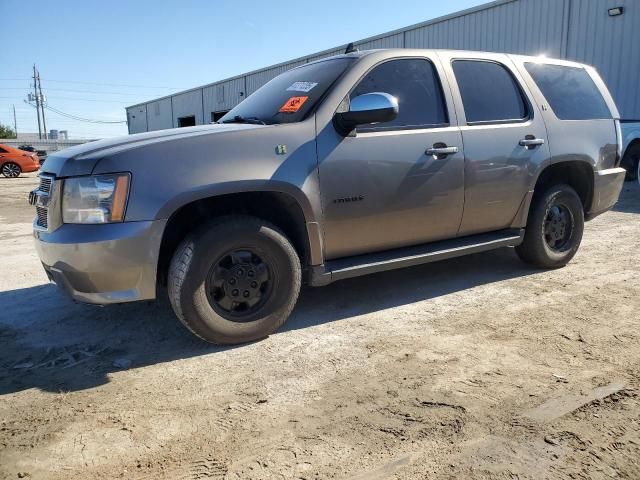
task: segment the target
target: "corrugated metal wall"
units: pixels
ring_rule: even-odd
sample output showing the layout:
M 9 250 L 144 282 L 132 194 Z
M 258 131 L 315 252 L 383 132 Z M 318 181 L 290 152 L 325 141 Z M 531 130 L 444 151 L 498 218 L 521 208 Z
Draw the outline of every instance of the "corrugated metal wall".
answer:
M 595 65 L 607 84 L 615 99 L 622 118 L 633 119 L 640 119 L 640 35 L 640 0 L 574 0 L 571 5 L 567 51 L 566 55 L 568 59 Z M 608 17 L 608 9 L 620 6 L 625 9 L 622 16 Z
M 146 113 L 146 105 L 138 105 L 140 106 L 131 107 L 127 108 L 127 119 L 129 131 L 131 133 L 135 133 L 149 131 L 147 122 Z
M 635 32 L 640 24 L 640 0 L 499 0 L 468 10 L 355 43 L 360 49 L 389 48 L 439 48 L 493 51 L 567 58 L 596 66 L 612 91 L 623 118 L 640 118 L 640 40 L 636 38 Z M 342 53 L 344 46 L 206 86 L 194 91 L 173 95 L 173 124 L 177 125 L 177 117 L 195 114 L 198 123 L 209 122 L 213 111 L 228 110 L 280 73 L 302 64 Z M 139 122 L 137 116 L 129 125 L 130 133 L 156 128 L 156 123 L 151 121 L 152 110 L 148 107 L 149 122 Z M 613 17 L 608 16 L 608 8 L 625 6 L 624 15 Z M 126 109 L 134 111 L 141 105 Z
M 178 119 L 182 117 L 195 116 L 196 126 L 205 123 L 203 115 L 203 92 L 201 88 L 197 89 L 178 94 L 172 97 L 173 125 L 175 127 L 179 126 Z
M 240 77 L 203 88 L 204 123 L 211 122 L 211 113 L 229 110 L 242 101 L 245 97 L 245 77 Z
M 405 47 L 414 48 L 437 48 L 475 50 L 529 54 L 545 53 L 549 56 L 560 57 L 563 32 L 563 16 L 566 4 L 566 0 L 520 0 L 520 1 L 501 4 L 483 10 L 453 18 L 437 23 L 414 29 L 405 32 Z
M 147 120 L 148 130 L 151 131 L 172 128 L 173 124 L 171 98 L 166 98 L 153 102 L 146 104 L 147 110 Z

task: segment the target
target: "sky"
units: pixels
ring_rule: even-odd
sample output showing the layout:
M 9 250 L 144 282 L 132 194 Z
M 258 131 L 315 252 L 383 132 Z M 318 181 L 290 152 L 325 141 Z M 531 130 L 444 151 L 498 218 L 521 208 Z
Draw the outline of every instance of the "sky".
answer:
M 344 0 L 322 0 L 313 2 L 254 0 L 183 0 L 179 2 L 136 0 L 60 0 L 0 0 L 0 17 L 3 21 L 0 33 L 0 123 L 13 126 L 13 106 L 15 104 L 18 132 L 37 132 L 36 109 L 24 102 L 32 86 L 32 68 L 36 63 L 48 106 L 62 112 L 87 119 L 103 121 L 126 121 L 124 107 L 330 48 L 482 4 L 486 0 L 406 0 L 355 2 Z M 46 110 L 47 129 L 68 130 L 71 138 L 100 138 L 127 134 L 126 123 L 100 124 L 77 121 Z

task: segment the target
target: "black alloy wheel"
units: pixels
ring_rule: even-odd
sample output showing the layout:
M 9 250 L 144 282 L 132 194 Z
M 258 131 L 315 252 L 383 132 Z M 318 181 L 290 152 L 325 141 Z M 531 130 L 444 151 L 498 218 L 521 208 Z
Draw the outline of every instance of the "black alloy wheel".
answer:
M 555 203 L 549 208 L 543 225 L 545 241 L 550 249 L 556 252 L 561 252 L 565 250 L 570 243 L 573 231 L 573 217 L 570 209 L 565 205 L 561 203 Z
M 248 319 L 265 304 L 272 292 L 273 285 L 272 276 L 272 271 L 266 261 L 257 253 L 249 249 L 237 249 L 226 254 L 213 265 L 208 276 L 206 288 L 210 304 L 219 314 L 233 321 L 243 322 Z

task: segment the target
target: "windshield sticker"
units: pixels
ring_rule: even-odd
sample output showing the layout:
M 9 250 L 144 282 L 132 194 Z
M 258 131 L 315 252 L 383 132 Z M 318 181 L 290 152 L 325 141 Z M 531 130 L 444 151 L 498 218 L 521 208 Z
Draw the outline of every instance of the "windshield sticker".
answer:
M 299 82 L 294 82 L 291 86 L 286 89 L 288 91 L 294 91 L 307 93 L 313 89 L 314 87 L 318 85 L 318 83 L 313 82 L 301 81 L 297 81 Z
M 296 96 L 288 99 L 279 110 L 280 113 L 294 113 L 298 111 L 306 101 L 310 97 L 306 96 Z

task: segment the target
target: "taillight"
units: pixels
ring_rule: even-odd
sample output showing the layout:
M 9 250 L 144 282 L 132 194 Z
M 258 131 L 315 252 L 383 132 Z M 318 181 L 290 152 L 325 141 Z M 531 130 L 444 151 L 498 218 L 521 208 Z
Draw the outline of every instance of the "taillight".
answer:
M 616 119 L 614 121 L 616 133 L 617 148 L 616 152 L 616 156 L 615 167 L 619 167 L 622 159 L 622 146 L 623 148 L 622 141 L 623 143 L 622 136 L 622 131 L 621 127 L 620 120 Z

